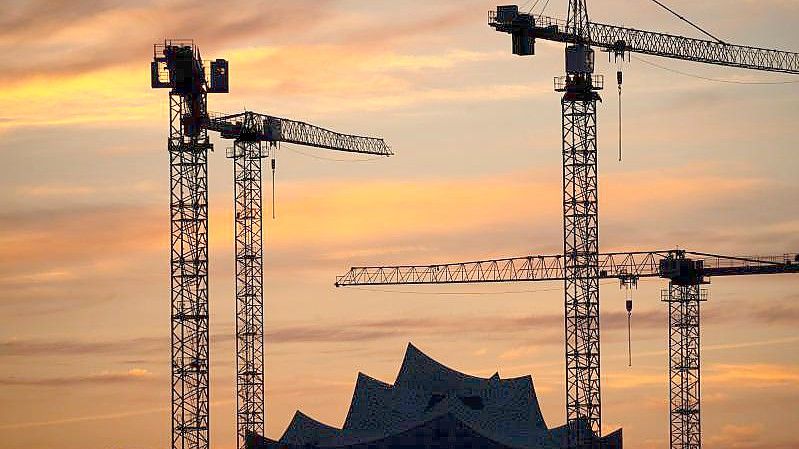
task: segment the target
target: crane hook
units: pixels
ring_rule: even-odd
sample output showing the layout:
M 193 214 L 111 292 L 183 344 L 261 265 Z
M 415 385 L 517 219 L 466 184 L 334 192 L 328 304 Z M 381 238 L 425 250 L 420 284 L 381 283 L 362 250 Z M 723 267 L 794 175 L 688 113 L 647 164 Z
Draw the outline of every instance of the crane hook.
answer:
M 632 367 L 631 344 L 631 316 L 633 308 L 633 299 L 632 292 L 633 288 L 637 288 L 638 281 L 638 277 L 635 275 L 624 274 L 620 279 L 621 287 L 625 289 L 625 307 L 627 314 L 628 348 L 628 366 Z

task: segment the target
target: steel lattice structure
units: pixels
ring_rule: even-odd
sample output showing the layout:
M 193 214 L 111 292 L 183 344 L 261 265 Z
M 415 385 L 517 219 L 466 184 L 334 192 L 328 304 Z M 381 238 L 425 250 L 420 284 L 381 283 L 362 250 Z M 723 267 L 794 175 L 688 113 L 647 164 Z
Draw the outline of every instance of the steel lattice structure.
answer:
M 566 383 L 566 399 L 567 421 L 570 431 L 570 447 L 588 447 L 596 440 L 592 436 L 601 434 L 600 359 L 598 232 L 598 209 L 596 122 L 596 100 L 590 90 L 576 94 L 567 92 L 562 101 L 563 137 L 563 201 L 565 325 Z
M 390 148 L 384 139 L 339 133 L 303 122 L 248 111 L 243 113 L 226 115 L 220 114 L 209 114 L 207 126 L 209 130 L 219 132 L 223 138 L 237 138 L 244 136 L 251 140 L 288 143 L 339 151 L 372 155 L 389 156 L 393 154 Z
M 591 24 L 589 21 L 587 7 L 585 0 L 569 0 L 569 5 L 567 13 L 567 29 L 570 34 L 579 38 L 581 42 L 589 41 L 591 36 Z
M 195 107 L 205 108 L 207 97 L 203 94 L 193 99 L 200 103 L 189 104 L 190 97 L 172 92 L 170 96 L 170 121 L 169 156 L 170 160 L 171 286 L 172 449 L 205 449 L 209 443 L 209 404 L 208 249 L 208 207 L 207 154 L 211 146 L 206 132 L 199 128 L 196 134 L 187 134 L 185 125 L 181 120 Z
M 799 53 L 717 42 L 662 33 L 590 22 L 590 35 L 582 38 L 571 30 L 571 24 L 559 19 L 541 15 L 532 15 L 535 26 L 535 36 L 542 39 L 561 42 L 584 42 L 594 47 L 617 52 L 631 52 L 688 61 L 748 69 L 799 74 Z
M 336 278 L 336 287 L 354 286 L 448 284 L 553 281 L 561 281 L 565 279 L 562 255 L 531 255 L 523 257 L 425 265 L 410 265 L 353 267 L 345 274 Z M 599 279 L 646 278 L 670 278 L 663 261 L 687 258 L 702 263 L 701 275 L 705 277 L 795 273 L 799 272 L 799 254 L 792 253 L 779 256 L 735 257 L 683 250 L 663 250 L 602 253 L 598 255 Z
M 707 292 L 697 284 L 682 285 L 670 281 L 668 289 L 662 292 L 663 300 L 668 303 L 669 313 L 669 386 L 670 408 L 670 442 L 673 449 L 699 449 L 701 445 L 700 384 L 700 302 L 707 300 Z
M 263 273 L 262 183 L 262 158 L 269 156 L 262 151 L 262 141 L 236 140 L 228 156 L 233 159 L 234 177 L 235 292 L 236 300 L 236 373 L 237 399 L 237 426 L 238 448 L 245 448 L 247 433 L 253 432 L 263 435 L 265 418 L 264 385 L 264 355 L 263 340 L 264 336 Z
M 212 149 L 204 123 L 207 115 L 207 93 L 227 93 L 227 62 L 223 60 L 212 61 L 210 66 L 211 82 L 207 82 L 205 68 L 198 49 L 191 40 L 168 40 L 154 46 L 154 57 L 151 63 L 151 87 L 169 89 L 170 115 L 168 147 L 170 166 L 170 241 L 171 320 L 171 449 L 207 449 L 209 445 L 209 321 L 208 272 L 208 195 L 207 162 L 208 151 Z

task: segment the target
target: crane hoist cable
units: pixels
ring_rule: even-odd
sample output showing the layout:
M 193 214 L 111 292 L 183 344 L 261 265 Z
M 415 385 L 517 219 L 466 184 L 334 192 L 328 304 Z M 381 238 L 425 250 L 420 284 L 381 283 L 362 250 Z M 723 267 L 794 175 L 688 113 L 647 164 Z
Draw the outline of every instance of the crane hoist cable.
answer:
M 627 330 L 628 344 L 627 348 L 628 354 L 628 366 L 632 366 L 631 334 L 631 318 L 633 307 L 633 290 L 638 288 L 639 276 L 627 274 L 620 278 L 620 287 L 624 289 L 625 307 L 627 314 Z
M 681 71 L 661 65 L 638 56 L 630 56 L 638 61 L 657 68 L 681 75 L 709 81 L 732 84 L 755 85 L 783 85 L 799 83 L 799 80 L 766 81 L 756 81 L 734 80 L 723 79 L 708 77 Z
M 273 221 L 276 217 L 276 210 L 275 206 L 276 202 L 275 187 L 275 183 L 276 161 L 275 155 L 274 153 L 271 159 L 272 181 L 272 215 Z
M 700 27 L 688 19 L 678 13 L 669 7 L 657 0 L 650 0 L 680 19 L 711 38 L 722 44 L 726 44 L 726 43 L 712 34 Z
M 618 138 L 619 162 L 623 161 L 622 160 L 622 91 L 623 73 L 621 69 L 617 70 L 618 93 Z

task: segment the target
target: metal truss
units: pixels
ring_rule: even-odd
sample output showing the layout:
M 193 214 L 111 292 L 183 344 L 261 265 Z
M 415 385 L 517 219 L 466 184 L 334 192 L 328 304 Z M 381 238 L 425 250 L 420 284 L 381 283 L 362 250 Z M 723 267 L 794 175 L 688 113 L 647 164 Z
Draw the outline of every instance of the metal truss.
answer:
M 567 28 L 573 35 L 582 37 L 584 39 L 590 39 L 591 34 L 590 29 L 592 24 L 589 21 L 587 7 L 585 0 L 570 0 L 567 16 L 568 20 Z
M 190 111 L 205 110 L 206 94 L 185 95 L 172 92 L 170 96 L 170 135 L 168 145 L 170 162 L 171 280 L 171 356 L 172 380 L 171 384 L 172 406 L 172 449 L 207 449 L 209 444 L 209 362 L 208 303 L 208 212 L 207 153 L 211 147 L 205 130 L 187 126 L 185 119 Z
M 262 192 L 261 159 L 266 156 L 259 141 L 247 141 L 237 140 L 228 155 L 233 161 L 234 170 L 235 230 L 236 353 L 237 419 L 238 449 L 245 449 L 247 433 L 264 434 L 265 411 L 264 392 L 264 374 L 263 321 L 264 317 L 263 296 L 263 263 Z
M 723 43 L 662 33 L 590 22 L 590 36 L 585 42 L 590 45 L 616 52 L 632 52 L 676 59 L 733 67 L 769 71 L 799 74 L 799 53 Z M 578 34 L 571 31 L 566 22 L 551 17 L 536 15 L 534 19 L 536 37 L 562 42 L 572 42 L 581 41 Z
M 671 282 L 668 289 L 662 292 L 663 301 L 668 302 L 669 312 L 669 365 L 670 419 L 670 449 L 701 449 L 700 380 L 700 302 L 707 300 L 707 292 L 698 285 L 677 285 Z
M 209 114 L 208 130 L 220 132 L 223 138 L 231 138 L 236 139 L 241 137 L 255 141 L 283 142 L 353 153 L 389 156 L 394 154 L 384 139 L 345 134 L 332 131 L 303 122 L 251 112 L 228 115 Z
M 353 267 L 345 274 L 336 278 L 336 287 L 374 285 L 446 284 L 550 281 L 564 281 L 563 255 L 537 255 L 523 257 L 440 264 L 358 267 Z M 797 254 L 786 254 L 782 256 L 752 257 L 740 257 L 716 255 L 682 250 L 656 250 L 652 251 L 603 253 L 598 255 L 599 279 L 611 279 L 657 277 L 665 277 L 659 263 L 665 259 L 689 256 L 694 260 L 703 261 L 703 274 L 708 277 L 753 274 L 768 274 L 791 273 L 799 271 L 799 263 L 795 259 Z
M 597 161 L 596 122 L 596 100 L 570 100 L 564 97 L 562 104 L 563 148 L 563 200 L 565 321 L 566 353 L 566 412 L 569 429 L 569 447 L 591 447 L 601 433 L 600 360 L 599 295 L 599 263 Z

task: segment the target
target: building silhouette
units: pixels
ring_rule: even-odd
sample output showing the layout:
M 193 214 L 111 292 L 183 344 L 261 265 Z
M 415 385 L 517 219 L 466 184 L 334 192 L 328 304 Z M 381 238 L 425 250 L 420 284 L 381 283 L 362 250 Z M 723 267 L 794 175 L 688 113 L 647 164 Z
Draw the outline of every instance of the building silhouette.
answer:
M 255 434 L 248 435 L 247 449 L 307 449 L 317 448 L 378 449 L 445 448 L 460 449 L 475 448 L 498 449 L 558 449 L 566 445 L 566 426 L 550 429 L 546 425 L 541 412 L 531 376 L 501 379 L 497 373 L 489 378 L 480 378 L 460 373 L 432 359 L 409 343 L 400 371 L 394 384 L 388 384 L 359 372 L 348 414 L 341 429 L 320 422 L 298 411 L 278 442 Z M 613 449 L 622 447 L 621 429 L 602 439 L 603 447 Z

